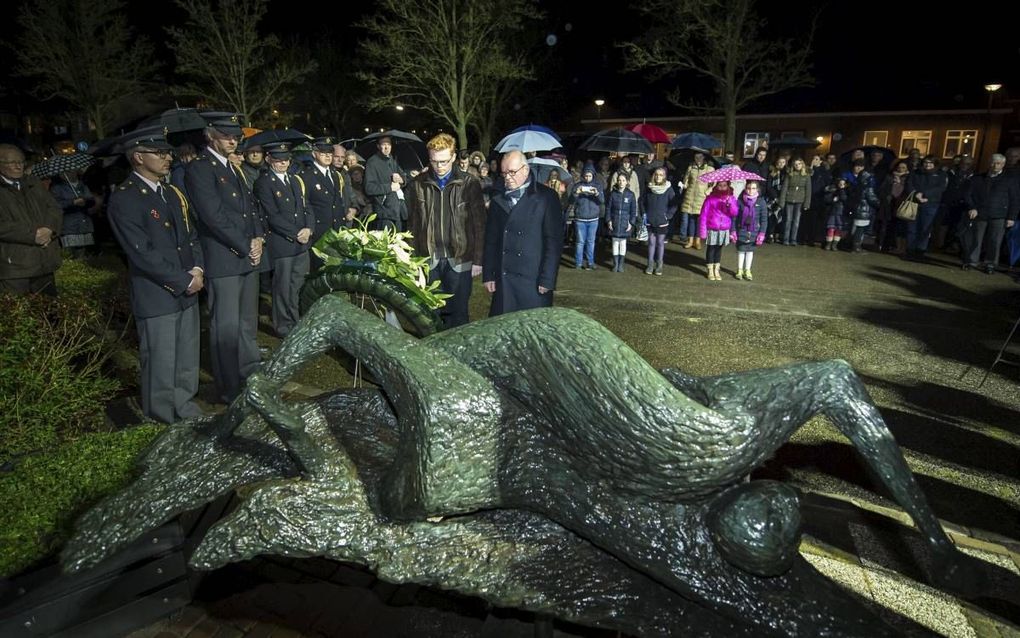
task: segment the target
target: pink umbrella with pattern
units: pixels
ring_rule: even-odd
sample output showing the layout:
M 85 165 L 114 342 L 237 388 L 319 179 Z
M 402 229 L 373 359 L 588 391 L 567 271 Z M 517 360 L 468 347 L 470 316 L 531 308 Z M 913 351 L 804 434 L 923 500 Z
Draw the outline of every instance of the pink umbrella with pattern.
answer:
M 729 166 L 715 170 L 700 176 L 698 179 L 703 182 L 712 183 L 725 181 L 729 182 L 738 181 L 765 181 L 762 177 L 756 173 L 745 171 L 735 166 Z

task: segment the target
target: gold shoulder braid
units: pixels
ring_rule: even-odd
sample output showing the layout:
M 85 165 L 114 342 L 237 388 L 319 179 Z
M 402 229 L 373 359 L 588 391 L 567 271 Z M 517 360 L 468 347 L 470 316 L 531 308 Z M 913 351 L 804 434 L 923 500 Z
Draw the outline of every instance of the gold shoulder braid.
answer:
M 186 231 L 190 233 L 190 228 L 188 214 L 189 205 L 185 196 L 181 190 L 172 184 L 168 184 L 166 185 L 176 193 L 180 201 L 182 210 L 183 220 L 185 225 Z

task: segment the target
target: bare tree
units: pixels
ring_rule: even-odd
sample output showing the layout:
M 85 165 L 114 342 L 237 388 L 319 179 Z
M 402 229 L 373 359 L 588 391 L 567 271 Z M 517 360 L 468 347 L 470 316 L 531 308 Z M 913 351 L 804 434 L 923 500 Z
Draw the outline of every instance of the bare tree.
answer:
M 519 82 L 532 78 L 531 69 L 519 58 L 511 57 L 508 52 L 516 47 L 512 38 L 522 30 L 525 19 L 541 17 L 532 0 L 424 0 L 412 3 L 401 0 L 379 0 L 377 13 L 359 23 L 370 35 L 359 47 L 367 70 L 360 75 L 370 86 L 369 107 L 383 109 L 401 104 L 426 112 L 448 123 L 455 130 L 460 148 L 467 148 L 468 127 L 479 122 L 487 97 L 491 105 L 491 90 L 498 82 Z
M 178 74 L 187 80 L 173 89 L 178 93 L 204 97 L 215 103 L 226 105 L 253 121 L 270 111 L 273 106 L 289 100 L 291 89 L 316 68 L 316 63 L 309 58 L 299 59 L 283 50 L 277 36 L 260 34 L 257 27 L 267 11 L 268 0 L 174 0 L 187 16 L 185 24 L 166 28 L 170 39 L 169 45 L 176 55 Z
M 125 2 L 121 0 L 53 0 L 46 2 L 24 3 L 18 15 L 20 33 L 14 48 L 17 61 L 15 71 L 18 75 L 34 79 L 36 83 L 31 92 L 41 100 L 60 98 L 84 112 L 100 138 L 106 135 L 107 126 L 117 114 L 118 106 L 152 86 L 157 67 L 151 44 L 144 38 L 136 36 L 125 16 Z
M 728 148 L 735 150 L 736 114 L 756 99 L 796 87 L 812 86 L 814 81 L 810 71 L 810 56 L 817 18 L 816 13 L 802 38 L 783 40 L 769 39 L 765 22 L 755 11 L 755 0 L 651 0 L 642 6 L 641 11 L 655 20 L 648 21 L 651 26 L 639 40 L 621 43 L 627 54 L 626 70 L 650 70 L 654 79 L 684 71 L 692 71 L 711 79 L 717 95 L 714 103 L 697 103 L 684 99 L 684 92 L 677 87 L 669 96 L 669 100 L 679 106 L 702 112 L 723 112 L 725 119 L 725 135 Z

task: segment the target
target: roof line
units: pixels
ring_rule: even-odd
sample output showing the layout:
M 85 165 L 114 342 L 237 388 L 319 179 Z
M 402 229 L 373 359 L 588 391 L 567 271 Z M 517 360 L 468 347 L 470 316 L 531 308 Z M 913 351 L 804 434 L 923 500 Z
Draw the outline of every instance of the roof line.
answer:
M 991 109 L 929 110 L 894 111 L 862 111 L 840 112 L 793 113 L 751 114 L 737 114 L 736 119 L 786 119 L 840 117 L 873 117 L 935 115 L 984 115 L 988 114 L 1005 115 L 1013 112 L 1013 109 L 1005 108 Z M 644 122 L 665 122 L 683 120 L 689 121 L 711 119 L 722 119 L 723 115 L 694 116 L 650 117 L 582 119 L 582 124 L 599 123 L 628 123 L 640 120 Z

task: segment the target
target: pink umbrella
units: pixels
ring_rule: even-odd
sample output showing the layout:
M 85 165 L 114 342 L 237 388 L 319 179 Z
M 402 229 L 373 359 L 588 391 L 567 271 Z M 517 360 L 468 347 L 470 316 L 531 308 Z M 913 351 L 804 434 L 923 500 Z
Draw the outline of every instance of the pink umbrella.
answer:
M 659 143 L 670 144 L 670 139 L 667 133 L 661 128 L 657 126 L 644 123 L 637 124 L 625 127 L 626 129 L 636 133 L 653 143 Z
M 700 176 L 699 180 L 703 182 L 710 183 L 725 181 L 731 182 L 736 181 L 764 181 L 764 178 L 755 173 L 744 171 L 735 166 L 727 166 L 727 167 L 715 170 Z

